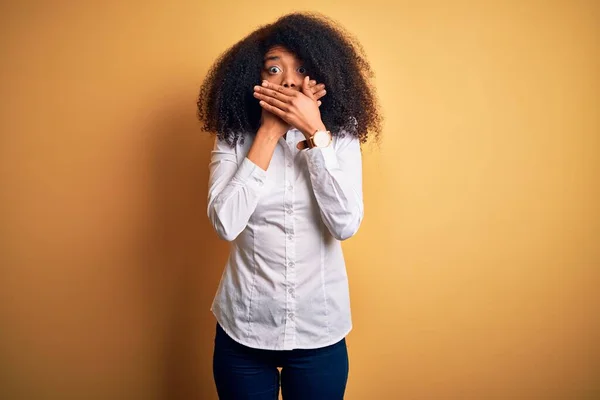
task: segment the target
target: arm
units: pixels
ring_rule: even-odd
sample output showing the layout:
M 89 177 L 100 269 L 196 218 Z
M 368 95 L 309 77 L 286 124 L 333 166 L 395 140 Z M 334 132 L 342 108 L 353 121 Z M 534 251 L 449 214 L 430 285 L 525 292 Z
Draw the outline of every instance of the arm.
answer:
M 310 177 L 314 194 L 320 209 L 322 219 L 332 236 L 339 240 L 344 240 L 352 236 L 357 232 L 363 217 L 362 182 L 362 169 L 359 139 L 347 133 L 346 137 L 336 139 L 335 150 L 331 145 L 326 148 L 315 148 L 306 150 Z M 305 75 L 301 92 L 263 80 L 262 86 L 255 86 L 255 97 L 259 98 L 261 107 L 300 130 L 307 138 L 314 133 L 316 129 L 325 129 L 315 97 L 308 87 L 309 77 Z
M 235 150 L 225 142 L 215 138 L 209 165 L 209 182 L 207 215 L 216 232 L 221 239 L 232 241 L 244 230 L 259 201 L 267 174 L 265 174 L 277 143 L 277 137 L 260 129 L 247 156 L 243 158 L 238 167 Z
M 358 230 L 364 215 L 364 210 L 362 190 L 362 160 L 359 139 L 347 133 L 345 137 L 338 137 L 334 147 L 333 143 L 327 147 L 323 148 L 316 147 L 305 151 L 307 156 L 308 168 L 313 190 L 320 209 L 322 219 L 332 236 L 339 240 L 344 240 L 353 236 Z

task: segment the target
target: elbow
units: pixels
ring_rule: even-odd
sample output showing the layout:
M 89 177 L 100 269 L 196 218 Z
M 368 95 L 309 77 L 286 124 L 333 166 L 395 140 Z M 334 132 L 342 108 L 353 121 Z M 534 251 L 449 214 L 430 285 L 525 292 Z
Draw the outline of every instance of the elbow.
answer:
M 348 239 L 354 236 L 358 231 L 358 226 L 357 226 L 353 229 L 346 229 L 335 232 L 332 232 L 332 236 L 336 239 L 340 241 L 343 241 Z
M 221 226 L 215 226 L 215 230 L 219 238 L 226 241 L 231 242 L 235 240 L 239 235 L 240 232 L 236 232 L 230 229 L 226 229 L 224 226 L 220 225 Z
M 242 230 L 236 228 L 233 224 L 227 223 L 221 219 L 216 211 L 213 206 L 208 208 L 207 214 L 210 221 L 218 237 L 223 240 L 230 242 L 234 241 L 238 237 Z
M 237 235 L 232 235 L 224 233 L 218 233 L 218 237 L 223 240 L 230 242 L 233 242 L 237 237 Z
M 339 241 L 343 241 L 348 239 L 354 236 L 358 231 L 362 221 L 363 217 L 363 212 L 361 212 L 345 224 L 341 225 L 339 229 L 330 229 L 332 236 Z

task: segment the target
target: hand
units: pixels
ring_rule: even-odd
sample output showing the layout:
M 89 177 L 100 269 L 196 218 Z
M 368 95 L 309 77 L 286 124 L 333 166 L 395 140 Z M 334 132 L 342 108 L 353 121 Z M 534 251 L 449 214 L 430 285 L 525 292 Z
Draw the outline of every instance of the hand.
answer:
M 290 129 L 290 125 L 277 116 L 263 108 L 262 108 L 261 112 L 260 127 L 265 129 L 278 137 L 282 136 Z
M 263 106 L 260 121 L 260 126 L 265 128 L 270 131 L 271 131 L 280 136 L 284 134 L 290 129 L 290 125 L 274 114 L 268 111 Z M 326 92 L 324 83 L 317 84 L 316 80 L 309 80 L 308 85 L 313 95 L 313 99 L 315 99 L 319 108 L 322 103 L 319 99 L 325 96 Z M 256 85 L 255 90 L 259 88 L 261 87 Z
M 317 102 L 317 104 L 319 108 L 322 103 L 319 99 L 325 96 L 326 92 L 325 88 L 325 84 L 322 83 L 317 85 L 315 80 L 309 80 L 309 81 L 308 85 L 314 96 L 314 98 Z
M 294 126 L 304 134 L 307 138 L 311 136 L 316 129 L 325 129 L 319 110 L 318 98 L 325 96 L 324 86 L 316 85 L 312 85 L 307 75 L 302 83 L 301 92 L 296 90 L 287 88 L 267 81 L 263 81 L 262 86 L 254 86 L 254 96 L 260 100 L 260 104 L 264 111 L 268 111 L 268 114 L 263 114 L 266 122 L 266 115 L 271 114 L 279 118 L 289 125 Z

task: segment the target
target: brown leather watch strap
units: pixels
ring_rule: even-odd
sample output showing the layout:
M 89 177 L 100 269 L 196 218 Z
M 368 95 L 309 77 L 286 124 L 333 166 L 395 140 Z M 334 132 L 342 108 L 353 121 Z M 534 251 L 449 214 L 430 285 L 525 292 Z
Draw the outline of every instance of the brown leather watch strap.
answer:
M 298 150 L 301 150 L 309 148 L 308 140 L 306 139 L 297 143 L 297 146 Z

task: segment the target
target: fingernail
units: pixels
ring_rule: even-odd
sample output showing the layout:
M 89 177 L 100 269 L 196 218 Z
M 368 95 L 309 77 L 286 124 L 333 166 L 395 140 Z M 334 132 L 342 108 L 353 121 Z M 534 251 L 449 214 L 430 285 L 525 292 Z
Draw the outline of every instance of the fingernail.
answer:
M 265 80 L 262 81 L 262 86 L 267 86 L 267 81 Z

